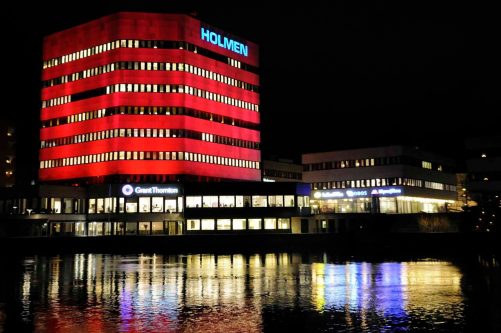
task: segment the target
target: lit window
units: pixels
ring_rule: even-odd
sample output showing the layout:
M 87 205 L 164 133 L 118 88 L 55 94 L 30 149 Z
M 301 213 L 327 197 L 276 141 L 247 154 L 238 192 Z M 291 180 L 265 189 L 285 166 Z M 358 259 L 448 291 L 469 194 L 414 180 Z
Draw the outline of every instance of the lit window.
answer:
M 215 220 L 213 219 L 202 219 L 201 228 L 203 230 L 214 230 L 215 224 Z
M 246 226 L 246 220 L 244 219 L 233 219 L 233 230 L 245 230 Z
M 218 219 L 217 222 L 217 230 L 231 230 L 231 219 Z
M 288 218 L 279 218 L 278 221 L 278 229 L 290 229 L 290 219 Z
M 264 221 L 264 228 L 269 230 L 274 229 L 276 229 L 276 219 L 274 218 L 265 218 Z
M 187 220 L 187 230 L 200 230 L 200 220 L 196 219 L 197 220 L 192 219 L 188 219 L 190 220 Z
M 261 229 L 261 219 L 248 219 L 248 228 L 251 230 L 256 230 Z
M 427 161 L 422 161 L 422 168 L 428 169 L 432 169 L 432 163 Z

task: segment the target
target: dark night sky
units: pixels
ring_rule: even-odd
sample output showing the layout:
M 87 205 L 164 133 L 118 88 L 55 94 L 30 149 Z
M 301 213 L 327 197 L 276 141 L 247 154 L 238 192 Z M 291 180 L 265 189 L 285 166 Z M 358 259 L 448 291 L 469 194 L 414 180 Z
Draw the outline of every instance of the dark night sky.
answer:
M 5 7 L 0 12 L 3 35 L 2 60 L 3 79 L 9 86 L 4 89 L 2 118 L 10 117 L 19 123 L 20 146 L 24 152 L 34 148 L 37 136 L 42 36 L 119 10 L 134 10 L 197 13 L 200 19 L 259 44 L 261 49 L 261 101 L 263 156 L 297 157 L 304 152 L 387 144 L 408 143 L 432 148 L 454 157 L 460 155 L 463 137 L 493 131 L 500 134 L 495 118 L 500 108 L 500 82 L 501 72 L 499 44 L 500 23 L 495 8 L 480 2 L 389 2 L 375 1 L 364 4 L 354 1 L 308 1 L 303 6 L 279 5 L 272 1 L 262 2 L 192 2 L 152 1 L 115 0 L 53 3 L 49 1 L 34 7 L 22 1 Z M 17 159 L 21 163 L 29 163 L 37 157 L 35 153 Z

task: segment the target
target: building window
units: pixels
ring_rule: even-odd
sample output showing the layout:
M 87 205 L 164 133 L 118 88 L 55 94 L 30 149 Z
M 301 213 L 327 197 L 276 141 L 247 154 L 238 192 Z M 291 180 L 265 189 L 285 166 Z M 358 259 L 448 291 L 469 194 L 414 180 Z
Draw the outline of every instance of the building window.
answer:
M 140 222 L 139 225 L 139 234 L 142 235 L 149 235 L 150 233 L 150 222 Z
M 284 197 L 285 207 L 294 207 L 295 205 L 294 195 L 285 195 Z
M 126 212 L 129 213 L 137 213 L 138 208 L 137 199 L 138 198 L 126 198 Z
M 231 219 L 218 219 L 217 222 L 217 230 L 231 230 Z
M 431 162 L 423 161 L 422 162 L 422 168 L 428 169 L 432 169 L 432 164 Z
M 216 196 L 203 196 L 203 207 L 206 208 L 217 208 L 218 206 L 218 197 Z
M 164 202 L 163 197 L 153 197 L 152 200 L 152 212 L 163 212 L 163 204 Z
M 235 207 L 235 197 L 233 196 L 220 196 L 219 199 L 219 207 Z
M 186 207 L 189 208 L 198 208 L 202 206 L 202 197 L 200 196 L 187 196 L 186 199 Z
M 265 218 L 264 221 L 264 229 L 269 229 L 267 230 L 276 229 L 276 219 L 274 218 Z
M 152 222 L 152 226 L 151 231 L 152 234 L 163 234 L 164 232 L 164 223 L 162 222 Z
M 283 207 L 284 205 L 284 200 L 283 196 L 279 195 L 274 195 L 272 196 L 268 196 L 268 202 L 270 207 Z
M 251 201 L 250 196 L 236 196 L 236 207 L 250 207 L 250 203 Z
M 248 224 L 249 230 L 257 230 L 261 229 L 261 219 L 248 219 Z
M 265 196 L 252 196 L 252 207 L 267 207 L 267 197 Z
M 88 212 L 89 214 L 93 214 L 96 213 L 96 200 L 94 199 L 89 199 L 89 205 Z
M 204 230 L 214 230 L 215 228 L 215 223 L 214 219 L 202 219 L 201 224 L 201 229 Z
M 246 228 L 246 220 L 244 219 L 233 219 L 233 230 L 245 230 Z
M 165 199 L 165 212 L 168 213 L 172 213 L 177 212 L 176 205 L 176 200 L 174 199 Z
M 279 218 L 278 221 L 278 229 L 290 229 L 290 219 L 288 218 Z
M 200 220 L 196 219 L 191 219 L 187 220 L 187 230 L 200 230 Z
M 143 213 L 147 213 L 151 212 L 151 202 L 150 197 L 141 197 L 139 198 L 139 202 L 140 212 Z

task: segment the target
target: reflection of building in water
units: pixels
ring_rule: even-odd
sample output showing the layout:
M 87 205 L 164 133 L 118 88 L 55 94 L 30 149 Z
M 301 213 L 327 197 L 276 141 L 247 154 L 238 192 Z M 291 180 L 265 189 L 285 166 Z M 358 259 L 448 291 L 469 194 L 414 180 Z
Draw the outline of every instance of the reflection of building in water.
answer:
M 455 314 L 457 305 L 462 302 L 460 284 L 461 274 L 458 268 L 446 262 L 427 262 L 381 263 L 377 264 L 367 263 L 347 263 L 342 265 L 314 263 L 311 270 L 312 277 L 311 281 L 312 299 L 316 309 L 320 311 L 330 310 L 339 311 L 346 311 L 346 319 L 349 326 L 350 313 L 359 312 L 362 321 L 367 320 L 366 313 L 376 313 L 384 318 L 398 318 L 405 321 L 409 318 L 409 313 L 423 309 L 432 312 L 438 309 L 448 318 L 452 318 Z
M 38 332 L 72 332 L 91 331 L 100 332 L 131 331 L 152 332 L 167 331 L 198 332 L 205 331 L 228 332 L 261 332 L 264 326 L 265 310 L 298 308 L 321 314 L 328 312 L 340 319 L 342 325 L 358 330 L 371 330 L 375 322 L 398 321 L 408 326 L 412 316 L 419 311 L 422 317 L 439 311 L 446 319 L 457 315 L 456 307 L 461 304 L 460 273 L 456 267 L 446 262 L 374 263 L 359 263 L 329 264 L 326 258 L 304 257 L 300 254 L 269 253 L 250 255 L 215 255 L 211 254 L 118 256 L 85 254 L 62 257 L 42 258 L 24 263 L 27 268 L 21 280 L 21 296 L 23 316 L 34 319 Z

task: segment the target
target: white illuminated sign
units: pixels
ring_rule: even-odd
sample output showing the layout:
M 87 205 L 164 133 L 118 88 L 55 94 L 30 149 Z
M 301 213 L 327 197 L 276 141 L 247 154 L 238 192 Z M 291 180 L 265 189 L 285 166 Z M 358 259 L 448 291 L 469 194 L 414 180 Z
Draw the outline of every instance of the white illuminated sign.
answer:
M 396 187 L 389 188 L 379 188 L 357 189 L 338 190 L 326 191 L 317 191 L 312 194 L 315 199 L 327 199 L 350 198 L 362 197 L 379 196 L 390 196 L 399 195 L 403 193 L 402 188 Z
M 133 193 L 138 194 L 177 194 L 179 193 L 179 189 L 174 187 L 165 187 L 153 186 L 147 187 L 137 186 L 133 187 L 132 185 L 128 184 L 127 184 L 122 187 L 122 192 L 125 196 L 129 196 L 133 194 Z
M 263 182 L 277 182 L 273 179 L 272 179 L 264 177 L 263 180 Z
M 387 195 L 400 194 L 402 193 L 402 189 L 400 188 L 389 188 L 387 189 L 375 189 L 371 191 L 371 195 Z
M 132 194 L 134 190 L 132 186 L 128 184 L 122 187 L 122 193 L 127 196 L 131 195 Z

